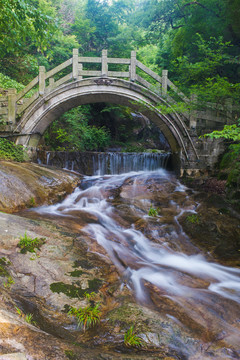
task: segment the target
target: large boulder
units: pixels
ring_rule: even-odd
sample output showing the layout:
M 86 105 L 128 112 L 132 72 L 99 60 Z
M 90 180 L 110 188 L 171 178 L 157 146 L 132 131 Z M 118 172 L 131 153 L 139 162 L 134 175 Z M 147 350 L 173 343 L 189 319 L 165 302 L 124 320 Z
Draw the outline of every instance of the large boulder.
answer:
M 0 211 L 12 213 L 24 208 L 31 207 L 36 205 L 49 204 L 59 201 L 72 191 L 77 185 L 80 177 L 67 171 L 49 168 L 32 163 L 21 163 L 4 161 L 0 161 Z

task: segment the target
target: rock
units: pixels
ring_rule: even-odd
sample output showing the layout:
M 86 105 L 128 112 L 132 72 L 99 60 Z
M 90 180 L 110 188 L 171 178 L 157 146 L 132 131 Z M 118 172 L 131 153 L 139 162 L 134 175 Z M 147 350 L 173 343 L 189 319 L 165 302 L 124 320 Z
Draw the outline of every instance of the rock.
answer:
M 72 192 L 79 182 L 79 176 L 70 173 L 62 170 L 50 169 L 49 168 L 32 163 L 19 163 L 3 161 L 0 161 L 0 211 L 11 213 L 15 212 L 21 209 L 38 205 L 53 203 L 62 199 L 68 194 Z
M 7 354 L 0 356 L 0 360 L 27 360 L 30 359 L 26 357 L 26 354 L 22 353 L 13 353 L 11 354 Z

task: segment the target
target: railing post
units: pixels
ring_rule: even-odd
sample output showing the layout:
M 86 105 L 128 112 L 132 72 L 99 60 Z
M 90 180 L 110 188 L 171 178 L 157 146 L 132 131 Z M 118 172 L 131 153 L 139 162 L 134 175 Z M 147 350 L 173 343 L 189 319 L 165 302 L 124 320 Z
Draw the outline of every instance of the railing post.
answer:
M 45 67 L 43 66 L 39 66 L 39 95 L 44 95 L 45 89 Z
M 166 95 L 167 93 L 167 86 L 168 74 L 168 70 L 162 70 L 162 95 Z
M 52 87 L 54 86 L 55 81 L 53 77 L 52 77 L 50 78 L 49 79 L 49 86 Z
M 17 92 L 15 88 L 10 88 L 12 89 L 8 89 L 8 120 L 9 124 L 10 124 L 14 125 L 16 122 L 16 96 Z
M 74 80 L 77 80 L 78 78 L 78 49 L 73 49 L 73 55 L 72 70 L 72 75 Z
M 136 79 L 136 51 L 131 51 L 131 55 L 130 70 L 130 81 L 133 81 L 133 83 Z
M 81 63 L 79 64 L 78 65 L 78 71 L 79 77 L 78 75 L 78 80 L 82 80 L 83 77 L 82 77 L 81 73 L 83 69 L 83 64 Z
M 197 104 L 197 95 L 195 94 L 191 94 L 190 100 L 191 102 L 192 107 L 193 105 L 193 110 L 191 110 L 189 119 L 190 121 L 190 129 L 195 130 L 197 125 L 197 110 L 194 109 L 194 108 Z
M 107 50 L 102 50 L 102 66 L 101 75 L 104 76 L 108 76 L 108 70 L 107 55 Z

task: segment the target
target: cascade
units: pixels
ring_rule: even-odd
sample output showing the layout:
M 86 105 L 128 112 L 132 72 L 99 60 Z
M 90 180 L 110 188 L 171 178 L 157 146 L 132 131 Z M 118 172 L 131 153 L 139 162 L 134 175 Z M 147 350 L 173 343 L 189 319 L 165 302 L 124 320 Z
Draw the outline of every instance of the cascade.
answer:
M 29 210 L 41 217 L 53 221 L 70 229 L 74 228 L 87 242 L 89 251 L 96 252 L 115 265 L 122 280 L 122 287 L 126 286 L 132 292 L 139 303 L 165 313 L 167 317 L 188 331 L 203 343 L 210 333 L 217 339 L 226 338 L 228 348 L 238 349 L 240 332 L 239 324 L 236 318 L 240 311 L 240 269 L 219 264 L 210 254 L 206 254 L 194 244 L 183 230 L 179 219 L 185 212 L 196 216 L 199 205 L 192 196 L 194 192 L 181 184 L 174 174 L 162 168 L 156 170 L 132 171 L 138 158 L 135 153 L 131 159 L 123 154 L 107 154 L 103 161 L 101 153 L 93 162 L 95 172 L 103 175 L 84 176 L 79 187 L 61 203 L 49 206 L 43 206 Z M 177 343 L 177 350 L 185 353 L 184 359 L 191 359 L 197 349 L 185 343 Z M 141 167 L 155 167 L 157 163 L 151 162 L 154 157 L 144 155 L 141 159 Z M 149 208 L 159 207 L 157 217 L 150 216 Z M 106 166 L 114 172 L 125 171 L 124 174 L 106 175 Z M 229 359 L 235 359 L 235 355 L 231 355 L 231 350 L 227 350 Z M 74 167 L 77 160 L 69 161 L 69 166 Z M 174 341 L 171 346 L 176 347 Z
M 170 157 L 170 153 L 133 153 L 111 152 L 58 152 L 39 152 L 38 162 L 44 163 L 47 165 L 52 165 L 74 171 L 77 171 L 83 174 L 92 175 L 118 174 L 125 173 L 132 171 L 152 171 L 161 168 L 167 168 Z
M 77 225 L 83 213 L 90 214 L 94 221 L 88 221 L 80 231 L 97 243 L 104 249 L 103 256 L 108 256 L 122 275 L 123 283 L 134 292 L 137 301 L 143 304 L 151 304 L 152 298 L 159 297 L 159 304 L 164 303 L 168 299 L 165 310 L 170 317 L 174 306 L 178 309 L 173 315 L 179 323 L 178 314 L 183 314 L 187 318 L 191 318 L 208 333 L 210 331 L 217 334 L 228 333 L 231 346 L 237 346 L 240 332 L 233 324 L 234 317 L 240 306 L 240 269 L 224 266 L 217 263 L 212 259 L 207 260 L 202 252 L 195 246 L 184 232 L 178 220 L 181 215 L 185 212 L 196 214 L 198 203 L 190 199 L 189 190 L 178 181 L 173 175 L 163 169 L 152 171 L 131 172 L 118 175 L 90 176 L 84 177 L 79 187 L 59 205 L 44 206 L 34 210 L 39 215 L 58 219 L 66 223 L 74 221 Z M 161 214 L 153 223 L 152 217 L 148 215 L 148 210 L 156 199 L 161 203 Z M 140 218 L 145 224 L 142 229 L 138 229 Z M 89 252 L 91 247 L 89 242 Z

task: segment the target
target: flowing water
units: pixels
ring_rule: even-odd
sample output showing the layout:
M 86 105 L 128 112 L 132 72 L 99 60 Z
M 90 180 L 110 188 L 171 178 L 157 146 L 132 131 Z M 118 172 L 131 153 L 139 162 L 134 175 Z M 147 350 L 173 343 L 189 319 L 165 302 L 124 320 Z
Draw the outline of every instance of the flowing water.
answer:
M 118 175 L 88 176 L 84 177 L 80 186 L 60 204 L 40 207 L 35 210 L 40 216 L 57 219 L 61 223 L 76 229 L 89 238 L 89 248 L 91 252 L 91 243 L 98 242 L 101 256 L 110 258 L 117 268 L 122 277 L 123 282 L 135 295 L 138 302 L 152 306 L 160 312 L 165 312 L 175 323 L 180 323 L 197 337 L 208 343 L 212 341 L 224 339 L 230 348 L 239 349 L 240 337 L 239 325 L 240 295 L 240 269 L 224 266 L 217 263 L 208 255 L 204 255 L 198 248 L 191 243 L 191 239 L 185 234 L 179 222 L 179 218 L 186 212 L 195 214 L 199 205 L 192 197 L 192 192 L 180 183 L 173 174 L 163 169 L 152 171 L 129 172 Z M 158 208 L 159 214 L 156 218 L 148 215 L 149 207 Z M 237 358 L 227 352 L 226 358 Z
M 171 154 L 167 152 L 136 153 L 110 152 L 86 152 L 72 151 L 74 152 L 60 151 L 56 152 L 52 151 L 39 151 L 37 163 L 49 165 L 53 165 L 74 171 L 77 171 L 83 174 L 92 175 L 119 174 L 131 171 L 152 171 L 161 168 L 166 168 Z

